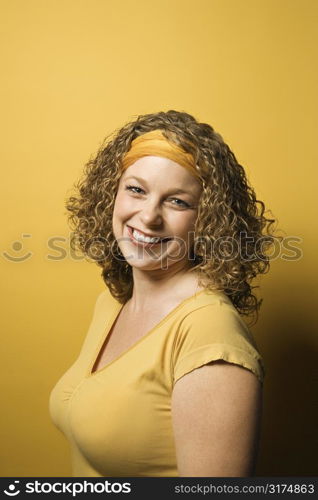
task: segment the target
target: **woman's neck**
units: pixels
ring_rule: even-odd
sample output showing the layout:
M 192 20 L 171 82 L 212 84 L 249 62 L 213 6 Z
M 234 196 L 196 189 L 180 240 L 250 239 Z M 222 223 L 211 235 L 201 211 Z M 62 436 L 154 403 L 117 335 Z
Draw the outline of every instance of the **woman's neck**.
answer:
M 167 270 L 144 271 L 139 269 L 133 268 L 133 279 L 134 283 L 132 296 L 129 300 L 129 306 L 132 311 L 138 312 L 147 311 L 153 308 L 154 304 L 157 305 L 166 302 L 179 302 L 202 289 L 198 284 L 198 275 L 191 271 L 191 268 L 183 266 L 176 266 Z

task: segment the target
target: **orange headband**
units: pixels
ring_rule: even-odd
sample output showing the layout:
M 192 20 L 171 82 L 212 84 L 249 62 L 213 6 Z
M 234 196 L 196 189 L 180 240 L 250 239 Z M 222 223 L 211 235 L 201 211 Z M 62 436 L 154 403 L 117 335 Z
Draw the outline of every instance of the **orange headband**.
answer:
M 189 153 L 185 152 L 184 149 L 169 141 L 163 135 L 161 130 L 154 130 L 139 136 L 132 141 L 130 150 L 124 155 L 122 162 L 123 170 L 125 170 L 139 159 L 145 156 L 158 156 L 167 158 L 172 160 L 184 167 L 193 175 L 197 177 L 200 177 L 199 173 L 196 167 L 193 156 Z

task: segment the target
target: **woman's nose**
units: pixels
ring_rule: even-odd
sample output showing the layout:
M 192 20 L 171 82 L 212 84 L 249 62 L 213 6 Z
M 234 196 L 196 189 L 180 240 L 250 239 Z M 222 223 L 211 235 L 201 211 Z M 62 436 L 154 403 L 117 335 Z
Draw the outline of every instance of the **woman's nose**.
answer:
M 155 202 L 148 201 L 143 207 L 143 208 L 140 213 L 140 217 L 142 222 L 146 225 L 160 225 L 162 222 L 162 216 L 161 209 L 158 204 L 154 201 Z

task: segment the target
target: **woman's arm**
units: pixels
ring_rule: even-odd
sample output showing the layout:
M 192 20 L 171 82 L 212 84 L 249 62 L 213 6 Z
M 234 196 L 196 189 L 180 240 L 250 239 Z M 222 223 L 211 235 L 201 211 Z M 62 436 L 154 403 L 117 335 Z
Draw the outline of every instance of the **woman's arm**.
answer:
M 190 372 L 179 379 L 174 386 L 172 398 L 172 418 L 176 449 L 179 476 L 192 477 L 196 476 L 207 477 L 243 477 L 253 475 L 257 454 L 262 405 L 262 390 L 260 382 L 252 372 L 240 366 L 221 361 L 217 361 L 203 366 Z

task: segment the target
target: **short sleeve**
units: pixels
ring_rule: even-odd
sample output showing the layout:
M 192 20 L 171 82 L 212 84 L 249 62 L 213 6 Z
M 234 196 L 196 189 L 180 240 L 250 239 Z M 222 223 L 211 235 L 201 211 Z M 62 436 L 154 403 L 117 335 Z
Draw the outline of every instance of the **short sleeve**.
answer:
M 172 359 L 173 383 L 189 372 L 213 361 L 221 360 L 241 366 L 253 372 L 263 385 L 265 373 L 264 364 L 253 337 L 246 324 L 233 306 L 220 300 L 215 303 L 202 306 L 187 314 L 181 323 L 175 344 Z

